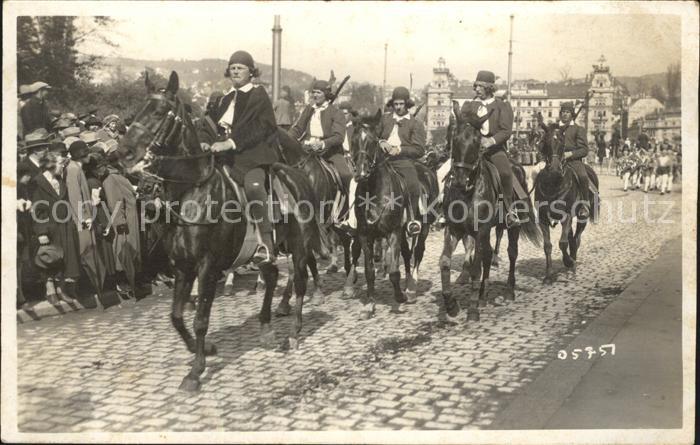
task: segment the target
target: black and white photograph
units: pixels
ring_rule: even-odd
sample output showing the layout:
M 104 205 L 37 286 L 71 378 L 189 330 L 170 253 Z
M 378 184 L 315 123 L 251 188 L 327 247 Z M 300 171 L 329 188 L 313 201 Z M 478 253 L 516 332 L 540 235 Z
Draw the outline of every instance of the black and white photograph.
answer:
M 695 409 L 699 14 L 698 2 L 381 2 L 9 1 L 3 2 L 2 235 L 2 441 L 20 443 L 577 443 L 694 444 Z

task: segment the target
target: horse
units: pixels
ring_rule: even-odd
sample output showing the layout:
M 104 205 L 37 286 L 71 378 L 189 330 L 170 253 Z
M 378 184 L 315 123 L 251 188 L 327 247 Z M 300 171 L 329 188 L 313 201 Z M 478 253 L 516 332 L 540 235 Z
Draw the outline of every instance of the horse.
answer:
M 347 194 L 329 169 L 334 168 L 321 159 L 320 154 L 305 150 L 299 142 L 288 134 L 284 129 L 278 128 L 278 136 L 283 156 L 287 164 L 304 172 L 308 178 L 320 204 L 320 211 L 318 212 L 319 222 L 330 235 L 332 258 L 335 258 L 335 241 L 339 239 L 344 249 L 345 267 L 346 274 L 350 269 L 350 246 L 351 238 L 343 231 L 335 227 L 334 220 L 337 214 L 347 211 Z M 312 256 L 309 260 L 309 268 L 315 284 L 314 293 L 307 304 L 322 298 L 319 291 L 321 284 L 321 278 L 319 277 L 315 259 Z M 288 315 L 290 310 L 289 301 L 291 297 L 292 281 L 292 273 L 276 312 L 278 316 Z
M 392 168 L 388 158 L 379 147 L 378 126 L 382 116 L 381 109 L 373 116 L 364 116 L 356 118 L 353 123 L 355 129 L 350 142 L 355 166 L 355 178 L 357 182 L 355 205 L 358 227 L 352 250 L 351 270 L 346 279 L 344 294 L 350 297 L 354 292 L 354 285 L 357 279 L 356 267 L 360 254 L 364 253 L 364 266 L 367 289 L 366 297 L 360 299 L 362 305 L 361 316 L 366 319 L 371 317 L 375 310 L 375 253 L 374 246 L 377 239 L 385 238 L 387 250 L 384 256 L 385 266 L 393 287 L 395 301 L 399 304 L 416 302 L 419 271 L 425 249 L 425 244 L 434 215 L 427 213 L 420 231 L 415 237 L 409 239 L 404 230 L 404 214 L 409 205 L 404 198 L 404 189 L 400 175 Z M 417 172 L 424 193 L 430 203 L 436 199 L 438 190 L 436 174 L 423 165 L 416 163 Z M 405 294 L 400 285 L 400 256 L 403 257 L 406 276 Z
M 500 177 L 495 167 L 482 156 L 480 128 L 490 115 L 479 117 L 475 110 L 467 110 L 463 114 L 457 102 L 453 101 L 454 120 L 449 143 L 451 150 L 452 170 L 445 188 L 443 204 L 446 220 L 443 248 L 440 259 L 442 295 L 448 317 L 457 317 L 461 308 L 452 293 L 450 278 L 452 254 L 460 240 L 465 244 L 465 251 L 468 251 L 467 238 L 474 237 L 474 251 L 470 269 L 472 293 L 467 310 L 467 321 L 480 321 L 479 306 L 488 303 L 489 278 L 493 252 L 490 242 L 491 228 L 508 231 L 508 252 L 510 263 L 505 299 L 512 301 L 515 297 L 515 266 L 518 255 L 518 244 L 521 231 L 525 238 L 536 244 L 540 242 L 540 232 L 535 221 L 534 210 L 529 198 L 521 201 L 523 207 L 519 209 L 519 213 L 528 215 L 520 224 L 506 228 L 503 211 L 499 210 Z M 514 165 L 513 169 L 516 180 L 526 189 L 525 173 L 521 166 Z M 466 271 L 466 258 L 462 276 Z M 477 294 L 477 282 L 481 276 Z
M 575 172 L 562 161 L 563 153 L 562 139 L 559 135 L 559 126 L 555 123 L 544 125 L 540 120 L 540 126 L 546 131 L 541 143 L 540 149 L 545 160 L 545 168 L 539 172 L 535 181 L 535 204 L 538 210 L 540 227 L 544 238 L 544 250 L 546 258 L 545 284 L 553 284 L 551 261 L 552 246 L 550 236 L 550 224 L 552 228 L 559 222 L 562 228 L 559 246 L 563 256 L 563 263 L 572 273 L 576 272 L 577 253 L 580 246 L 581 236 L 587 225 L 589 219 L 577 218 L 576 230 L 572 232 L 572 223 L 580 204 L 579 195 L 590 201 L 591 205 L 590 219 L 595 223 L 599 212 L 597 197 L 590 190 L 580 191 L 576 177 Z M 590 166 L 585 165 L 590 179 L 597 190 L 599 185 L 597 176 Z
M 217 167 L 217 154 L 203 150 L 191 118 L 178 94 L 180 78 L 173 70 L 166 88 L 157 90 L 149 78 L 145 77 L 147 96 L 143 105 L 131 124 L 118 149 L 121 167 L 128 172 L 155 178 L 163 185 L 161 198 L 170 221 L 165 228 L 163 243 L 175 273 L 175 279 L 171 321 L 190 352 L 196 353 L 191 369 L 180 384 L 180 390 L 194 392 L 200 389 L 200 377 L 206 366 L 205 356 L 217 353 L 215 345 L 206 341 L 216 284 L 222 273 L 235 263 L 246 262 L 252 255 L 257 244 L 254 236 L 251 243 L 252 224 L 244 211 L 245 197 L 224 169 Z M 287 221 L 275 223 L 278 244 L 291 253 L 295 265 L 296 317 L 289 344 L 296 344 L 302 325 L 301 314 L 307 279 L 307 260 L 311 252 L 324 252 L 318 225 L 309 206 L 294 206 Z M 301 172 L 279 163 L 270 167 L 271 181 L 277 180 L 293 200 L 315 203 L 315 196 L 310 184 Z M 272 299 L 278 276 L 276 264 L 262 263 L 260 267 L 266 286 L 259 318 L 261 325 L 261 340 L 265 346 L 273 347 L 275 335 L 270 325 Z M 195 340 L 183 323 L 183 308 L 188 301 L 195 276 L 200 284 L 194 323 Z

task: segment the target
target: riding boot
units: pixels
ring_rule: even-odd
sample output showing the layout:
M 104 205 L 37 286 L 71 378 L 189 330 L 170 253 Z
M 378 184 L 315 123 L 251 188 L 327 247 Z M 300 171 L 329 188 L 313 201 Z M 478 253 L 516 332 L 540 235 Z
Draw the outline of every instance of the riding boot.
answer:
M 505 175 L 501 177 L 503 189 L 503 207 L 505 216 L 504 220 L 507 228 L 509 228 L 520 225 L 520 221 L 515 208 L 513 208 L 513 196 L 512 175 L 510 176 Z
M 357 183 L 353 177 L 349 182 L 348 203 L 348 211 L 346 220 L 342 222 L 338 225 L 339 228 L 349 233 L 353 233 L 357 228 L 357 221 L 355 209 L 355 196 L 357 187 Z

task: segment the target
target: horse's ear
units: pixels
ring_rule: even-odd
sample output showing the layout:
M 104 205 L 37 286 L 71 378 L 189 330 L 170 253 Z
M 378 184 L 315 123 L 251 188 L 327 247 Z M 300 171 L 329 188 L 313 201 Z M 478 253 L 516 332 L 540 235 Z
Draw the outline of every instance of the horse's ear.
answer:
M 147 70 L 145 71 L 144 80 L 145 86 L 148 93 L 153 93 L 151 92 L 155 91 L 155 86 L 151 80 L 149 76 L 149 74 Z
M 454 100 L 452 101 L 454 117 L 458 121 L 459 121 L 460 113 L 460 107 L 458 101 Z
M 172 71 L 169 80 L 168 84 L 165 90 L 174 94 L 179 90 L 179 78 L 178 74 L 174 71 Z

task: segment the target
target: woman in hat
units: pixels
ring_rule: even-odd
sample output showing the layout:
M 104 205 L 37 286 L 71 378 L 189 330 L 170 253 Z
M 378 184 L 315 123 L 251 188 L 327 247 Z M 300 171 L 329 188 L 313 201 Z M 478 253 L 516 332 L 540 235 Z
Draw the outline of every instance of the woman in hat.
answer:
M 255 259 L 264 262 L 274 263 L 276 258 L 272 233 L 272 225 L 268 212 L 268 195 L 265 188 L 266 168 L 279 161 L 277 146 L 277 128 L 272 104 L 263 87 L 252 84 L 252 79 L 260 75 L 251 55 L 244 51 L 236 51 L 231 56 L 224 76 L 230 79 L 232 87 L 210 110 L 209 117 L 216 125 L 216 130 L 202 124 L 197 128 L 201 141 L 213 142 L 209 148 L 207 142 L 202 146 L 215 152 L 227 152 L 226 160 L 233 180 L 243 185 L 250 207 L 250 215 L 256 224 L 260 247 L 255 255 Z
M 280 89 L 280 96 L 274 104 L 273 108 L 275 112 L 275 116 L 277 125 L 287 131 L 289 130 L 293 122 L 294 109 L 291 97 L 291 92 L 289 87 L 285 85 Z
M 75 284 L 80 276 L 80 258 L 78 248 L 78 235 L 71 219 L 71 211 L 66 202 L 67 198 L 67 188 L 63 178 L 63 164 L 60 159 L 60 155 L 50 150 L 41 157 L 41 173 L 35 179 L 36 186 L 32 198 L 34 234 L 40 246 L 52 245 L 63 251 L 62 261 L 56 257 L 55 262 L 49 263 L 45 260 L 37 261 L 37 265 L 45 270 L 47 300 L 53 304 L 57 304 L 59 299 L 71 303 L 75 297 Z
M 344 115 L 335 105 L 330 103 L 333 98 L 329 82 L 322 80 L 315 80 L 311 88 L 312 103 L 306 106 L 296 123 L 291 127 L 289 134 L 310 150 L 321 152 L 324 159 L 334 165 L 346 190 L 348 190 L 352 174 L 343 154 L 343 143 L 345 138 L 346 124 Z
M 20 112 L 23 130 L 26 134 L 40 128 L 49 131 L 51 128 L 51 118 L 46 101 L 46 97 L 51 86 L 43 82 L 36 82 L 27 87 L 27 94 L 32 94 L 25 103 Z

